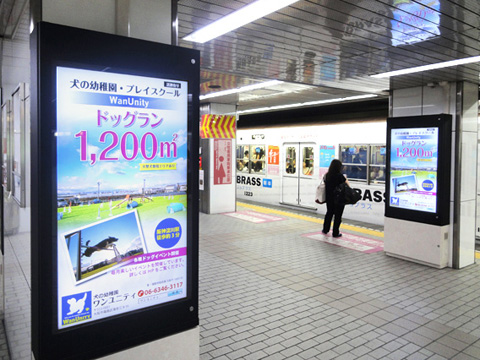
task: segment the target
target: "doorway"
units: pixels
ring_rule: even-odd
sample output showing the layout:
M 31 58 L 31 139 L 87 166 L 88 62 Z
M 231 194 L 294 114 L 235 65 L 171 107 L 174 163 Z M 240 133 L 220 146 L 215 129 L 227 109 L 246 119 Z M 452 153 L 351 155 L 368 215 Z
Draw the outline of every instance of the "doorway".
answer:
M 298 206 L 310 209 L 316 209 L 314 199 L 317 182 L 317 178 L 314 176 L 315 172 L 315 143 L 306 143 L 296 142 L 294 143 L 284 143 L 282 147 L 283 160 L 282 179 L 282 186 L 281 203 L 288 205 Z

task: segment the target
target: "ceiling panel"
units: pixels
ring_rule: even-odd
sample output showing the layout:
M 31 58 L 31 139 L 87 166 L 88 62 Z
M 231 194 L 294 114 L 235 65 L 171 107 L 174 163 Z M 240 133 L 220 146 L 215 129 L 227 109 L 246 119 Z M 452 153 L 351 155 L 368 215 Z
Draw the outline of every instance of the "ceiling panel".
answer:
M 19 29 L 21 21 L 22 14 L 29 10 L 28 9 L 29 2 L 26 0 L 0 0 L 0 38 L 10 39 L 14 37 Z
M 470 65 L 397 77 L 392 80 L 370 78 L 373 74 L 467 57 L 480 55 L 480 0 L 302 0 L 261 19 L 204 44 L 197 44 L 180 40 L 185 36 L 219 18 L 252 2 L 251 0 L 205 0 L 180 0 L 178 4 L 180 45 L 201 50 L 202 94 L 238 87 L 271 79 L 283 80 L 285 84 L 276 86 L 274 92 L 254 93 L 204 100 L 234 103 L 241 109 L 297 102 L 318 100 L 370 93 L 386 96 L 386 91 L 393 88 L 405 88 L 443 81 L 479 81 L 479 65 Z M 295 84 L 303 88 L 292 91 L 288 84 Z M 215 90 L 209 85 L 217 85 Z

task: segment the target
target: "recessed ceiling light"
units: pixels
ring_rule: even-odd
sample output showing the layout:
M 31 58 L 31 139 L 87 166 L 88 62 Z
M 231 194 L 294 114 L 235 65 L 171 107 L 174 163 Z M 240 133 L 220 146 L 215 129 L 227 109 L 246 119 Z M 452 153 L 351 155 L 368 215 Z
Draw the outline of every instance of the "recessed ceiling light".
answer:
M 247 24 L 300 0 L 259 0 L 245 6 L 238 10 L 202 28 L 183 38 L 183 40 L 201 43 L 204 43 L 231 31 Z
M 210 98 L 222 96 L 229 95 L 242 92 L 255 90 L 258 89 L 272 86 L 277 85 L 283 83 L 282 81 L 276 80 L 271 80 L 273 81 L 269 81 L 250 85 L 239 88 L 232 89 L 221 91 L 219 91 L 200 96 L 200 100 L 202 100 Z
M 371 98 L 376 97 L 379 95 L 371 94 L 367 94 L 365 95 L 361 95 L 342 98 L 329 99 L 325 100 L 311 101 L 310 102 L 298 103 L 282 105 L 267 107 L 258 108 L 240 111 L 236 112 L 239 114 L 252 113 L 257 112 L 261 112 L 291 108 L 296 108 L 300 107 L 318 105 L 323 104 L 340 102 L 356 100 Z
M 383 73 L 372 75 L 370 77 L 377 78 L 383 78 L 396 76 L 415 73 L 425 71 L 455 66 L 468 64 L 478 62 L 480 62 L 480 56 L 471 57 L 449 61 L 432 64 L 416 67 L 399 70 Z

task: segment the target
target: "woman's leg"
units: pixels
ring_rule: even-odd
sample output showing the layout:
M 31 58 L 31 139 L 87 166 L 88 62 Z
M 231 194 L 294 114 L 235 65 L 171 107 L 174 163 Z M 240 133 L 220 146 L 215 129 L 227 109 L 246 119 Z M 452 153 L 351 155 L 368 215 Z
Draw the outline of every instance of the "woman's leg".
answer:
M 341 222 L 344 209 L 345 205 L 336 205 L 334 209 L 334 218 L 333 229 L 332 234 L 334 237 L 339 235 L 340 233 L 339 229 L 340 227 Z
M 323 228 L 322 232 L 326 234 L 327 233 L 329 232 L 333 216 L 334 216 L 334 204 L 327 201 L 326 205 L 327 207 L 327 211 L 324 218 Z

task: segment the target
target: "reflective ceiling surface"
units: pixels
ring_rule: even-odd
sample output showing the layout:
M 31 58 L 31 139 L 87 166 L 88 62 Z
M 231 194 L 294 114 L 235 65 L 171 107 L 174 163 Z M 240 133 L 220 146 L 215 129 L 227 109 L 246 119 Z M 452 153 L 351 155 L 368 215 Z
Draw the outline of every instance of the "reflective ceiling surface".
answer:
M 236 104 L 239 110 L 368 94 L 386 96 L 389 89 L 407 88 L 445 81 L 462 81 L 479 82 L 479 63 L 383 79 L 370 78 L 373 74 L 480 55 L 480 0 L 301 0 L 285 8 L 236 30 L 203 44 L 191 43 L 181 39 L 188 34 L 252 2 L 252 0 L 178 0 L 179 45 L 201 50 L 201 95 L 273 79 L 283 80 L 287 83 L 265 89 L 210 99 L 203 101 Z
M 9 39 L 13 38 L 19 27 L 21 20 L 21 16 L 25 11 L 28 6 L 28 0 L 0 0 L 0 38 L 4 38 Z

